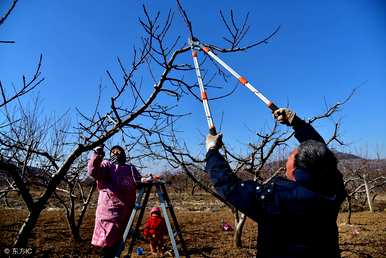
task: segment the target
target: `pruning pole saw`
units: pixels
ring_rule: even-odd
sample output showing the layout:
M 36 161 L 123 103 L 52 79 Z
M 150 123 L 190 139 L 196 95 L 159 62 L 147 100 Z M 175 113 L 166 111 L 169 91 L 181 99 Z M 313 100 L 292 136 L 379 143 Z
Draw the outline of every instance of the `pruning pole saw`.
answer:
M 204 45 L 195 38 L 189 38 L 189 43 L 191 47 L 194 64 L 200 90 L 201 94 L 201 97 L 205 112 L 209 128 L 210 134 L 215 135 L 216 133 L 216 129 L 214 125 L 210 110 L 208 101 L 207 94 L 204 87 L 200 70 L 198 59 L 198 50 L 204 51 L 208 56 L 219 64 L 223 67 L 238 80 L 243 85 L 259 98 L 262 102 L 263 101 L 272 112 L 276 111 L 278 108 L 273 102 L 266 97 L 259 91 L 244 77 L 240 75 L 215 54 L 213 52 L 210 48 Z

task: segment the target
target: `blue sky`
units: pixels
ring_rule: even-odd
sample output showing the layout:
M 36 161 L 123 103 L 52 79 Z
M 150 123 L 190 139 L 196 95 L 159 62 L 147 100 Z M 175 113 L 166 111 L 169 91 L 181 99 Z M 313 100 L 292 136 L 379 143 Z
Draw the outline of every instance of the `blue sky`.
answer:
M 270 42 L 244 53 L 229 54 L 220 56 L 279 106 L 290 105 L 302 118 L 309 118 L 324 111 L 324 102 L 331 104 L 343 99 L 356 87 L 360 86 L 354 97 L 337 116 L 342 122 L 341 136 L 349 144 L 345 149 L 355 153 L 373 157 L 377 151 L 382 157 L 386 157 L 386 123 L 384 119 L 386 107 L 386 4 L 383 0 L 311 1 L 205 1 L 197 0 L 192 1 L 182 1 L 192 21 L 195 34 L 203 41 L 223 45 L 222 37 L 225 31 L 219 16 L 219 10 L 227 11 L 233 9 L 237 15 L 244 15 L 249 11 L 251 28 L 244 42 L 248 43 L 264 38 L 280 25 L 280 31 Z M 43 66 L 42 71 L 45 81 L 38 91 L 43 100 L 42 106 L 46 112 L 59 114 L 69 110 L 74 114 L 76 107 L 85 112 L 91 112 L 95 102 L 97 85 L 102 82 L 107 107 L 111 93 L 108 89 L 111 85 L 105 73 L 106 69 L 117 71 L 116 56 L 129 63 L 132 45 L 138 43 L 142 32 L 137 17 L 142 15 L 142 3 L 154 14 L 158 10 L 165 14 L 169 9 L 176 10 L 176 3 L 172 1 L 68 1 L 19 1 L 13 13 L 0 29 L 0 39 L 5 40 L 15 40 L 16 44 L 0 45 L 0 80 L 9 90 L 12 84 L 18 85 L 23 74 L 32 74 L 39 55 L 43 53 Z M 269 110 L 249 91 L 239 86 L 231 97 L 210 103 L 217 123 L 224 111 L 223 131 L 225 142 L 241 152 L 248 141 L 255 139 L 254 131 L 271 127 L 273 122 Z M 189 111 L 193 114 L 183 119 L 178 126 L 184 132 L 180 134 L 195 151 L 202 150 L 202 134 L 206 133 L 206 123 L 200 103 L 193 100 L 185 100 L 180 112 Z M 184 24 L 176 11 L 173 34 L 188 38 Z M 314 124 L 325 138 L 331 133 L 331 120 Z M 2 14 L 11 1 L 1 1 L 0 7 Z M 220 90 L 208 91 L 209 96 L 220 95 Z M 236 82 L 231 80 L 225 87 L 233 88 Z

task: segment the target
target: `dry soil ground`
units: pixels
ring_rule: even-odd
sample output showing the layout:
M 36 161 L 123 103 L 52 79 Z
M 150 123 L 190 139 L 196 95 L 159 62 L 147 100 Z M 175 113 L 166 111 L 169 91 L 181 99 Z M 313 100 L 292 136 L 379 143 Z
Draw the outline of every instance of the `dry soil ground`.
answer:
M 233 218 L 231 212 L 219 202 L 203 193 L 198 193 L 193 196 L 187 194 L 171 195 L 179 223 L 182 229 L 191 257 L 253 257 L 255 253 L 255 247 L 257 235 L 257 226 L 248 219 L 243 233 L 243 248 L 237 249 L 232 246 L 232 232 L 224 232 L 220 226 L 222 220 L 232 222 Z M 27 257 L 98 257 L 98 252 L 90 244 L 94 221 L 95 204 L 87 212 L 82 228 L 81 233 L 83 239 L 82 243 L 74 244 L 67 226 L 63 211 L 59 208 L 48 208 L 42 213 L 29 244 L 34 253 Z M 346 217 L 345 213 L 340 214 L 338 219 L 342 257 L 386 257 L 386 211 L 373 213 L 364 212 L 353 213 L 352 224 L 348 225 L 344 223 Z M 1 231 L 0 246 L 0 257 L 7 257 L 4 253 L 5 248 L 9 248 L 27 213 L 24 209 L 16 209 L 0 208 L 0 227 Z M 146 242 L 140 241 L 136 245 L 143 247 L 145 252 L 145 257 L 149 250 Z

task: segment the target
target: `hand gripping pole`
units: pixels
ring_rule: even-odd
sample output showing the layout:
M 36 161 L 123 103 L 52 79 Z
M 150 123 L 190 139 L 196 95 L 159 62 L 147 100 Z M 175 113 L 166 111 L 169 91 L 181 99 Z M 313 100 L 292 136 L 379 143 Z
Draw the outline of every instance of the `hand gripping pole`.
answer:
M 217 134 L 216 129 L 213 122 L 208 101 L 207 94 L 204 87 L 200 69 L 198 59 L 198 52 L 193 46 L 193 41 L 191 40 L 189 41 L 192 47 L 192 55 L 196 74 L 200 91 L 201 95 L 201 99 L 203 104 L 204 109 L 207 120 L 208 125 L 210 134 L 212 135 L 216 135 Z
M 222 66 L 230 73 L 239 80 L 239 82 L 245 86 L 246 87 L 260 99 L 270 108 L 272 112 L 276 111 L 278 108 L 272 101 L 267 98 L 250 83 L 248 81 L 246 78 L 240 75 L 223 61 L 216 55 L 211 51 L 209 47 L 204 46 L 204 45 L 197 41 L 196 41 L 192 43 L 194 44 L 194 46 L 198 47 L 201 49 L 214 60 L 220 64 Z

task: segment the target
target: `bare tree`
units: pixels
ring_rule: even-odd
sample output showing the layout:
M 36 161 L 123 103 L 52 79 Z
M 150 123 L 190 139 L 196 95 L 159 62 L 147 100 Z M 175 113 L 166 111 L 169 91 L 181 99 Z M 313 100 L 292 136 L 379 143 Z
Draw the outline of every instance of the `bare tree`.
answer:
M 24 117 L 19 119 L 12 116 L 6 106 L 10 103 L 20 99 L 20 97 L 30 92 L 43 82 L 45 78 L 41 78 L 40 70 L 42 65 L 42 56 L 41 54 L 34 74 L 30 79 L 23 75 L 22 78 L 22 85 L 18 87 L 12 87 L 12 91 L 7 91 L 0 78 L 0 94 L 1 92 L 0 108 L 6 116 L 5 121 L 0 121 L 0 130 L 7 128 L 9 126 L 13 127 L 12 123 L 16 123 L 22 120 L 24 124 L 26 122 L 25 118 L 26 116 L 24 111 Z M 1 144 L 0 162 L 2 165 L 2 172 L 14 171 L 16 167 L 20 167 L 22 176 L 12 175 L 14 179 L 14 183 L 7 180 L 8 186 L 1 190 L 0 199 L 4 199 L 8 207 L 9 205 L 7 198 L 8 193 L 14 191 L 20 191 L 15 185 L 15 182 L 23 183 L 23 177 L 28 171 L 28 160 L 32 154 L 29 150 L 23 161 L 19 156 L 15 156 L 15 152 L 10 151 L 7 146 L 3 145 L 5 139 L 1 138 Z M 0 26 L 2 26 L 6 20 L 13 11 L 18 0 L 13 0 L 10 6 L 5 13 L 5 14 L 0 17 Z M 28 128 L 26 127 L 26 131 L 22 133 L 20 128 L 15 128 L 11 133 L 15 134 L 26 133 Z M 13 41 L 2 41 L 1 39 L 0 43 L 16 43 Z M 25 194 L 23 192 L 23 197 L 25 197 L 29 200 Z M 30 145 L 34 144 L 30 142 L 25 145 Z M 13 158 L 14 158 L 13 162 L 8 162 Z M 5 157 L 3 155 L 4 153 L 9 156 Z M 5 131 L 1 131 L 2 134 Z
M 372 212 L 374 211 L 372 203 L 373 203 L 373 200 L 378 193 L 385 191 L 386 183 L 386 177 L 385 175 L 386 171 L 381 168 L 377 166 L 371 166 L 372 161 L 367 159 L 360 159 L 356 160 L 346 161 L 341 164 L 341 169 L 345 176 L 344 181 L 347 192 L 347 223 L 351 225 L 351 217 L 353 209 L 353 200 L 358 206 L 358 202 L 362 207 L 367 201 L 368 209 Z
M 175 109 L 180 98 L 189 94 L 191 86 L 184 83 L 184 73 L 192 71 L 191 65 L 185 63 L 183 58 L 179 59 L 181 55 L 190 50 L 190 47 L 180 43 L 180 36 L 169 36 L 174 16 L 171 10 L 163 19 L 159 12 L 152 15 L 143 6 L 144 16 L 139 21 L 144 31 L 141 47 L 133 47 L 132 60 L 127 67 L 120 58 L 117 59 L 120 76 L 115 76 L 113 71 L 106 72 L 115 93 L 110 99 L 110 109 L 102 111 L 98 104 L 100 100 L 106 100 L 106 96 L 101 96 L 92 113 L 78 111 L 78 123 L 66 129 L 54 130 L 54 124 L 41 121 L 30 123 L 29 118 L 25 123 L 14 113 L 8 112 L 10 101 L 19 100 L 20 95 L 16 94 L 14 98 L 4 97 L 3 109 L 7 114 L 7 122 L 1 129 L 2 159 L 1 164 L 9 173 L 13 180 L 12 185 L 21 195 L 29 211 L 28 215 L 20 229 L 14 244 L 19 247 L 26 246 L 29 237 L 42 211 L 47 205 L 51 197 L 58 194 L 61 184 L 68 182 L 65 190 L 70 193 L 70 204 L 63 202 L 68 208 L 68 217 L 72 217 L 73 212 L 71 206 L 74 201 L 73 192 L 76 185 L 74 180 L 69 176 L 76 168 L 77 161 L 85 153 L 115 137 L 121 137 L 129 150 L 131 160 L 142 165 L 149 156 L 138 149 L 150 146 L 161 137 L 171 141 L 175 140 L 171 134 L 175 122 L 185 114 L 177 114 Z M 24 171 L 29 168 L 33 164 L 44 169 L 44 174 L 50 175 L 44 178 L 44 186 L 39 196 L 34 196 L 25 183 Z M 62 136 L 62 142 L 49 145 L 44 143 L 57 136 Z M 149 83 L 143 80 L 146 74 L 153 80 L 152 87 L 148 87 Z M 30 130 L 37 125 L 50 125 L 49 128 Z M 163 101 L 158 100 L 160 95 L 164 96 Z M 17 114 L 23 117 L 24 110 Z M 72 228 L 80 227 L 79 223 Z M 11 159 L 7 157 L 12 152 Z M 17 159 L 22 162 L 13 162 Z

